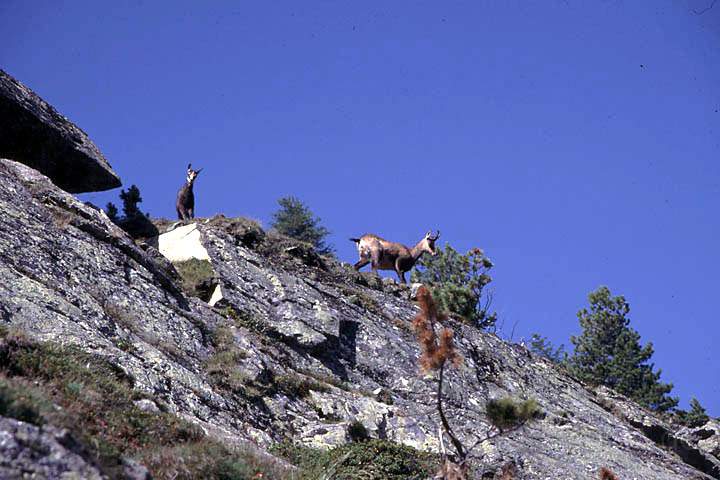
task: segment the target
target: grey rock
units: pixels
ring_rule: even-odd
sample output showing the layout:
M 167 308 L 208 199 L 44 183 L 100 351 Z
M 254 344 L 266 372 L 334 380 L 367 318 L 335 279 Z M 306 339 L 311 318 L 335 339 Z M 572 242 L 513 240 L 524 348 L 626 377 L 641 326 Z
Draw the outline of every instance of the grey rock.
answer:
M 675 453 L 688 464 L 716 478 L 720 478 L 720 459 L 709 450 L 712 450 L 712 441 L 705 444 L 700 443 L 714 435 L 717 443 L 718 437 L 712 425 L 708 425 L 708 429 L 697 429 L 693 432 L 687 429 L 677 430 L 672 424 L 636 404 L 624 396 L 605 387 L 597 387 L 595 391 L 600 405 L 607 410 L 641 431 L 659 445 Z M 705 435 L 706 431 L 711 435 Z
M 134 405 L 138 407 L 141 410 L 146 411 L 144 412 L 158 413 L 161 411 L 155 402 L 149 399 L 142 399 L 134 402 Z
M 265 448 L 285 438 L 324 448 L 346 442 L 348 424 L 359 420 L 371 435 L 427 450 L 438 451 L 438 420 L 433 404 L 436 382 L 418 372 L 418 347 L 410 325 L 418 307 L 408 299 L 413 289 L 383 282 L 375 275 L 354 272 L 329 258 L 310 254 L 304 245 L 261 231 L 250 222 L 220 217 L 197 223 L 201 238 L 225 297 L 213 308 L 198 299 L 183 296 L 175 270 L 150 247 L 143 250 L 101 214 L 53 185 L 46 177 L 19 163 L 0 160 L 0 311 L 0 321 L 22 328 L 31 338 L 72 344 L 102 355 L 132 377 L 136 389 L 166 409 L 188 419 L 222 441 Z M 489 399 L 507 396 L 536 399 L 545 414 L 519 431 L 482 443 L 474 451 L 474 462 L 489 469 L 513 461 L 522 479 L 578 479 L 596 478 L 600 467 L 609 467 L 622 479 L 717 479 L 714 463 L 697 462 L 687 456 L 701 451 L 691 439 L 680 449 L 653 434 L 657 424 L 669 435 L 673 427 L 615 394 L 588 388 L 548 361 L 488 333 L 448 319 L 465 365 L 448 373 L 447 412 L 458 435 L 470 444 L 491 430 L 483 409 Z M 212 380 L 204 367 L 216 352 L 211 333 L 219 326 L 231 327 L 234 347 L 244 353 L 233 370 L 247 381 L 247 390 L 229 391 Z M 250 397 L 252 387 L 267 386 L 263 395 Z M 291 389 L 302 382 L 310 388 L 303 395 Z
M 702 426 L 693 428 L 686 427 L 682 428 L 676 432 L 676 436 L 683 439 L 691 444 L 696 444 L 699 449 L 711 455 L 720 460 L 720 421 L 717 419 L 711 419 Z
M 0 478 L 5 479 L 35 478 L 42 479 L 71 479 L 98 480 L 104 478 L 98 470 L 75 451 L 77 447 L 64 429 L 60 430 L 50 426 L 39 427 L 12 419 L 0 417 Z
M 120 180 L 103 155 L 86 134 L 31 90 L 4 71 L 0 69 L 0 157 L 12 158 L 36 169 L 48 176 L 61 188 L 72 193 L 105 190 L 121 186 Z

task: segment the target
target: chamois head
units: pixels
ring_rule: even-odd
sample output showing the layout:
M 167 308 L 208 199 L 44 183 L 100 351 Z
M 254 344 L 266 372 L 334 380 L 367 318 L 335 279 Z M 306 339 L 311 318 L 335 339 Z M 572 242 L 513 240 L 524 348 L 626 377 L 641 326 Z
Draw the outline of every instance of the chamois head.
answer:
M 202 168 L 197 170 L 193 170 L 190 163 L 189 165 L 188 163 L 187 172 L 187 183 L 191 185 L 192 185 L 198 174 L 201 172 Z
M 433 236 L 432 231 L 428 231 L 424 237 L 418 245 L 421 251 L 426 252 L 433 256 L 437 255 L 437 250 L 435 246 L 435 242 L 437 241 L 440 236 L 440 230 Z

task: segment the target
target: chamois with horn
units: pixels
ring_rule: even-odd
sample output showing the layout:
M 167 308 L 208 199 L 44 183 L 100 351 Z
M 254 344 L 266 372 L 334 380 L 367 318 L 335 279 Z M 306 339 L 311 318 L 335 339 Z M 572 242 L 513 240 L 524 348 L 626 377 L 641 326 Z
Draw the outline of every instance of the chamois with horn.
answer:
M 194 210 L 195 202 L 193 188 L 194 181 L 202 169 L 197 170 L 193 170 L 190 163 L 188 164 L 186 182 L 178 191 L 176 203 L 176 211 L 180 220 L 186 221 L 194 218 Z
M 357 270 L 370 263 L 373 271 L 382 270 L 395 270 L 402 284 L 406 284 L 405 273 L 411 270 L 425 252 L 435 256 L 437 252 L 435 244 L 440 235 L 439 231 L 434 235 L 429 230 L 426 235 L 412 248 L 396 242 L 391 242 L 373 234 L 366 234 L 358 238 L 349 239 L 356 243 L 360 259 L 353 267 Z

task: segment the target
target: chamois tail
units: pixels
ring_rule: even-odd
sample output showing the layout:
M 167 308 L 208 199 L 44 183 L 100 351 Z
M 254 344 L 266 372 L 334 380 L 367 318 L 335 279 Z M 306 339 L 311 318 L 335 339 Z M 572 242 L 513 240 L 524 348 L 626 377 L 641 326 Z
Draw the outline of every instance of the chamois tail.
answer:
M 360 242 L 360 238 L 350 238 L 349 240 L 353 242 L 358 243 Z

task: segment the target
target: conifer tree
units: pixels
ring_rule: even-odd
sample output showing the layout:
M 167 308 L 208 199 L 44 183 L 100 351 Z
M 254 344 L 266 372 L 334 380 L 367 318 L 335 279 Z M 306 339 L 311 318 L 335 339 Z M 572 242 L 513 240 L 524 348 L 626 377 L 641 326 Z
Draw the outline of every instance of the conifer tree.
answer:
M 144 238 L 149 238 L 157 235 L 158 231 L 149 218 L 149 214 L 142 212 L 138 205 L 142 200 L 139 188 L 135 185 L 131 185 L 127 190 L 122 189 L 119 195 L 122 202 L 123 214 L 122 218 L 118 214 L 118 209 L 112 202 L 108 202 L 105 209 L 107 215 L 110 220 L 128 233 L 133 239 Z
M 418 263 L 419 268 L 415 269 L 411 276 L 413 282 L 422 283 L 430 287 L 434 298 L 442 311 L 456 314 L 481 328 L 490 328 L 494 326 L 497 319 L 497 315 L 488 311 L 491 303 L 491 297 L 486 292 L 483 296 L 484 289 L 492 280 L 488 273 L 493 264 L 480 248 L 474 248 L 463 255 L 447 243 L 444 248 L 438 248 L 436 256 L 424 256 Z
M 331 254 L 333 250 L 332 246 L 326 244 L 325 239 L 330 233 L 328 229 L 321 225 L 321 219 L 314 215 L 310 210 L 302 201 L 292 196 L 279 198 L 278 203 L 280 207 L 273 215 L 273 221 L 272 225 L 278 232 L 301 241 L 312 244 L 318 254 Z
M 675 412 L 679 422 L 690 427 L 698 427 L 703 425 L 709 421 L 710 419 L 705 409 L 694 396 L 690 401 L 690 411 L 678 410 Z
M 111 202 L 108 202 L 105 207 L 105 211 L 108 217 L 112 222 L 116 224 L 119 222 L 118 211 L 118 210 L 115 204 Z
M 123 203 L 123 212 L 126 219 L 128 219 L 142 214 L 138 206 L 142 201 L 139 188 L 134 184 L 129 187 L 127 191 L 123 189 L 119 195 Z
M 535 333 L 531 336 L 529 349 L 534 353 L 544 357 L 557 364 L 562 364 L 567 360 L 568 356 L 567 352 L 565 350 L 565 345 L 563 344 L 556 348 L 549 339 L 537 333 Z
M 609 289 L 604 286 L 589 294 L 590 309 L 584 308 L 578 312 L 578 319 L 583 330 L 581 335 L 570 337 L 575 349 L 569 361 L 570 370 L 581 380 L 597 385 L 605 385 L 649 408 L 658 411 L 666 411 L 676 406 L 679 399 L 668 396 L 674 385 L 660 382 L 661 370 L 653 371 L 655 365 L 648 363 L 654 352 L 651 342 L 641 347 L 639 333 L 628 326 L 630 307 L 623 296 L 612 296 Z

